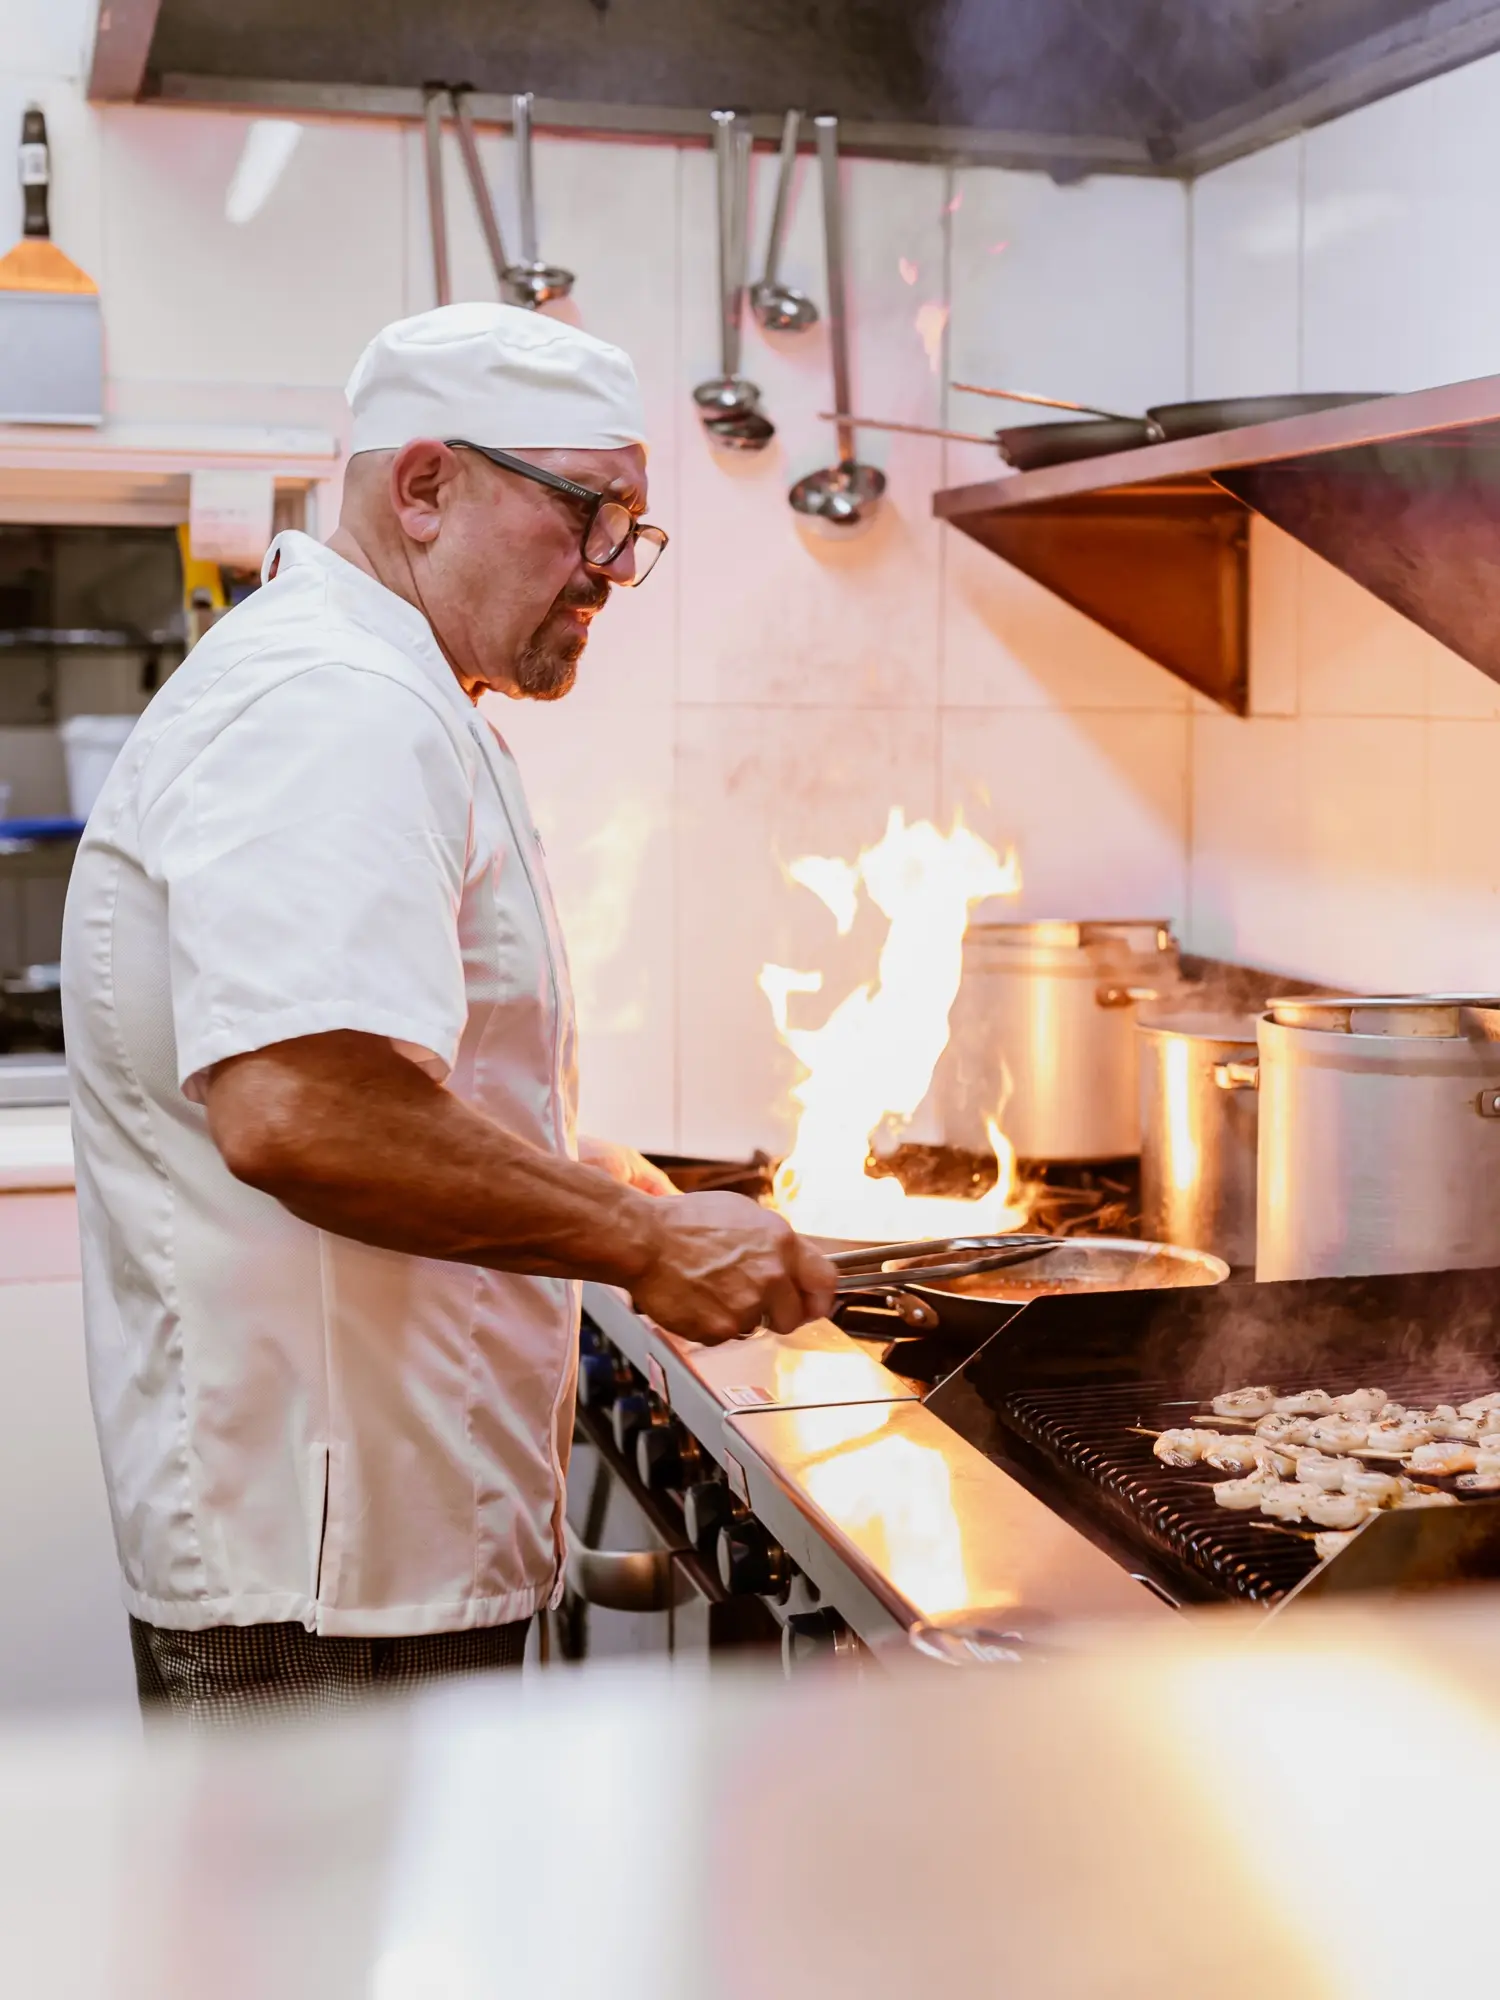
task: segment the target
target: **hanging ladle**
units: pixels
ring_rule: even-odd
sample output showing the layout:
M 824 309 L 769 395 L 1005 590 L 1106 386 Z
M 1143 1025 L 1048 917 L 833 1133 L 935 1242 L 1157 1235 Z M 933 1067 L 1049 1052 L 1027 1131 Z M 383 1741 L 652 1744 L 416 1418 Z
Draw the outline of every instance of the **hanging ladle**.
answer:
M 540 258 L 538 248 L 533 163 L 532 124 L 533 96 L 530 92 L 514 95 L 512 105 L 521 247 L 521 261 L 506 267 L 503 276 L 510 303 L 533 309 L 569 296 L 575 282 L 573 272 L 549 265 Z
M 739 374 L 746 257 L 750 132 L 731 110 L 714 112 L 718 219 L 718 268 L 720 308 L 721 374 L 693 390 L 706 431 L 714 443 L 730 451 L 759 452 L 774 438 L 774 427 L 759 409 L 760 389 Z
M 796 165 L 800 111 L 788 109 L 784 122 L 777 185 L 767 244 L 763 274 L 749 294 L 757 322 L 768 332 L 800 332 L 812 326 L 819 318 L 817 306 L 807 295 L 780 280 L 778 274 Z
M 850 416 L 851 396 L 843 257 L 842 216 L 838 171 L 838 118 L 828 115 L 814 119 L 823 196 L 828 312 L 837 431 L 838 464 L 808 475 L 793 485 L 789 497 L 792 508 L 820 525 L 842 533 L 855 528 L 872 518 L 887 484 L 882 471 L 856 462 L 854 422 Z

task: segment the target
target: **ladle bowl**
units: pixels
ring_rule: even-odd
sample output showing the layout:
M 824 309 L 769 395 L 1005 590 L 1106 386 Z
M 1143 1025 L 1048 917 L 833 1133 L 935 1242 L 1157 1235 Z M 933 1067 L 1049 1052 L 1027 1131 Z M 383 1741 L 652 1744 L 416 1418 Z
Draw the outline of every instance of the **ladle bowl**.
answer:
M 735 415 L 705 417 L 704 430 L 714 445 L 738 452 L 757 452 L 766 448 L 775 436 L 775 426 L 757 410 L 751 409 Z
M 508 265 L 503 273 L 505 287 L 511 303 L 531 309 L 536 309 L 570 295 L 575 281 L 573 272 L 539 261 Z
M 721 376 L 699 384 L 693 391 L 693 397 L 705 421 L 740 417 L 758 410 L 761 392 L 757 385 L 744 378 L 733 376 Z
M 776 333 L 791 333 L 805 331 L 817 322 L 819 314 L 816 304 L 806 294 L 777 280 L 762 279 L 751 288 L 750 297 L 756 320 L 764 331 Z
M 788 498 L 793 509 L 819 524 L 845 534 L 869 521 L 886 489 L 886 476 L 877 468 L 850 460 L 843 460 L 835 466 L 811 473 L 794 483 Z

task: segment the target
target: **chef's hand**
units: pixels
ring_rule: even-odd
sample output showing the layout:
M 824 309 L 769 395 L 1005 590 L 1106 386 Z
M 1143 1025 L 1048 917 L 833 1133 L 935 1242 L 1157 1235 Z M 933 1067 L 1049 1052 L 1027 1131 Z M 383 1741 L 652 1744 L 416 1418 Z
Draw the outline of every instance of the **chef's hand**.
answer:
M 794 1232 L 781 1217 L 741 1195 L 725 1192 L 684 1195 L 656 1213 L 657 1245 L 649 1266 L 630 1288 L 636 1306 L 668 1330 L 701 1343 L 716 1344 L 754 1331 L 764 1322 L 783 1335 L 832 1310 L 837 1271 L 826 1256 Z
M 578 1155 L 580 1163 L 602 1171 L 619 1184 L 653 1196 L 675 1196 L 679 1192 L 667 1175 L 632 1147 L 579 1134 Z

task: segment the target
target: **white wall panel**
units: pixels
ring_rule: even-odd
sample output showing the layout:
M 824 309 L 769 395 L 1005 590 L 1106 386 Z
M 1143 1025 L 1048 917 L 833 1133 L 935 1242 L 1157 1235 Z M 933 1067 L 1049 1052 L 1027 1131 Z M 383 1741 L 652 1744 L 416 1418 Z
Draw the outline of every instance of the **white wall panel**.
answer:
M 485 709 L 515 753 L 542 838 L 571 963 L 580 1027 L 581 1122 L 583 1130 L 664 1151 L 675 1146 L 676 942 L 673 710 L 659 706 L 585 708 L 572 701 L 543 705 L 492 698 Z
M 1293 139 L 1240 159 L 1197 180 L 1191 190 L 1192 353 L 1190 394 L 1195 398 L 1284 393 L 1298 389 L 1300 378 L 1301 139 Z
M 1016 846 L 1024 884 L 1014 908 L 1019 917 L 1169 917 L 1180 922 L 1186 912 L 1187 762 L 1188 718 L 1179 714 L 992 712 L 954 708 L 944 712 L 941 728 L 941 802 L 945 818 L 957 811 L 998 849 Z
M 105 246 L 101 279 L 109 327 L 109 373 L 120 378 L 341 387 L 365 342 L 383 323 L 400 315 L 405 301 L 402 142 L 398 128 L 354 123 L 307 124 L 284 172 L 257 215 L 239 226 L 225 218 L 225 199 L 251 120 L 221 114 L 122 106 L 101 111 Z

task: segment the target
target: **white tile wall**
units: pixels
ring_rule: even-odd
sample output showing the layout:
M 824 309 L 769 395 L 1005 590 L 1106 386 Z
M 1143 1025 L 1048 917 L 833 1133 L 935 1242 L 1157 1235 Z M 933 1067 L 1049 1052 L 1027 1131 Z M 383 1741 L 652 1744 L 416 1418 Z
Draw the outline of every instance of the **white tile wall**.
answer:
M 941 727 L 941 803 L 945 818 L 957 810 L 998 849 L 1014 844 L 1020 857 L 1024 887 L 1015 907 L 1017 916 L 1168 917 L 1180 922 L 1186 911 L 1187 717 L 1179 713 L 988 711 L 953 708 L 944 711 Z
M 250 120 L 213 113 L 125 106 L 100 111 L 104 252 L 100 281 L 105 303 L 109 373 L 119 379 L 341 386 L 366 339 L 405 307 L 403 135 L 392 126 L 309 123 L 279 182 L 256 217 L 239 226 L 225 219 L 225 199 Z
M 1191 941 L 1309 977 L 1410 988 L 1493 985 L 1500 976 L 1496 899 L 1500 844 L 1487 803 L 1499 741 L 1500 687 L 1299 545 L 1258 522 L 1253 535 L 1252 706 L 1254 721 L 1193 714 Z M 1281 387 L 1296 356 L 1303 388 L 1408 388 L 1493 371 L 1500 363 L 1500 273 L 1475 253 L 1500 160 L 1500 64 L 1492 59 L 1451 73 L 1200 180 L 1194 190 L 1194 392 L 1248 393 Z
M 1190 394 L 1195 398 L 1284 393 L 1299 388 L 1301 363 L 1301 140 L 1291 140 L 1245 157 L 1198 179 L 1191 194 L 1192 341 Z

